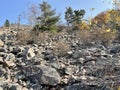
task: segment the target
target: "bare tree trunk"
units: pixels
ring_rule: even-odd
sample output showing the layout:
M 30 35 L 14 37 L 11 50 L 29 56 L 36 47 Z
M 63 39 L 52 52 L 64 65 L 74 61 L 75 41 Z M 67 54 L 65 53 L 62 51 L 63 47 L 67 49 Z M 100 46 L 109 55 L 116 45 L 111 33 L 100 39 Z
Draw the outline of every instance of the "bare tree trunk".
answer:
M 20 25 L 21 15 L 19 15 L 18 18 L 18 32 L 20 29 Z

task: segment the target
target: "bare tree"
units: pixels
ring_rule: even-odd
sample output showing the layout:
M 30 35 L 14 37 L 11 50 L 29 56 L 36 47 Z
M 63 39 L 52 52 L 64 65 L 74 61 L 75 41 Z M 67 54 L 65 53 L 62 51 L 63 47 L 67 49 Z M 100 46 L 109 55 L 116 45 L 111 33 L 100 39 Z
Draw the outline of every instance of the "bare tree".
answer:
M 20 30 L 20 24 L 21 18 L 21 14 L 19 14 L 18 19 L 18 30 Z
M 28 21 L 30 25 L 34 25 L 38 22 L 36 20 L 39 15 L 40 15 L 40 11 L 38 6 L 34 4 L 33 4 L 29 7 L 28 14 Z

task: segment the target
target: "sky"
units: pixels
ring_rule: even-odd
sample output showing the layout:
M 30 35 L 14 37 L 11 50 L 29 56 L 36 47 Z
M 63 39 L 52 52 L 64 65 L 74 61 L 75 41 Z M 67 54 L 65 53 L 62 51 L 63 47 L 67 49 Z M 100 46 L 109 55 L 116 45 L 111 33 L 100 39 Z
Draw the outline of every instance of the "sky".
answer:
M 5 21 L 6 21 L 7 18 L 10 22 L 11 23 L 17 23 L 18 21 L 18 17 L 21 13 L 21 16 L 23 13 L 28 12 L 28 8 L 33 4 L 39 5 L 40 4 L 44 1 L 46 1 L 51 5 L 52 9 L 56 9 L 56 12 L 61 14 L 61 21 L 65 22 L 64 17 L 64 13 L 66 9 L 66 7 L 70 6 L 71 7 L 74 9 L 78 10 L 80 9 L 84 9 L 86 12 L 85 17 L 83 18 L 87 19 L 92 16 L 93 17 L 101 12 L 112 8 L 112 0 L 0 0 L 0 26 L 3 26 Z M 21 24 L 28 24 L 28 22 L 26 18 L 24 18 L 24 15 L 22 16 L 21 17 Z M 91 8 L 95 8 L 94 11 L 91 11 Z

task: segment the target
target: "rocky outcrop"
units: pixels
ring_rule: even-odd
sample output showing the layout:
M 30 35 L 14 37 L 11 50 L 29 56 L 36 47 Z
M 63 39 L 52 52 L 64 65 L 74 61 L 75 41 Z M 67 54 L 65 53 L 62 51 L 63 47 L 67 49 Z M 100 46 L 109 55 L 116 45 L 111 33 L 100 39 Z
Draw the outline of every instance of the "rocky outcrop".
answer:
M 110 88 L 114 88 L 117 89 L 120 83 L 120 52 L 120 48 L 119 43 L 114 44 L 109 47 L 104 47 L 103 45 L 97 44 L 93 44 L 92 42 L 91 46 L 85 46 L 80 42 L 79 38 L 76 38 L 75 35 L 69 35 L 67 34 L 62 36 L 60 35 L 56 36 L 46 39 L 45 43 L 39 44 L 19 45 L 15 44 L 15 36 L 18 31 L 14 31 L 14 33 L 11 33 L 11 31 L 7 31 L 3 33 L 0 33 L 0 86 L 0 90 L 113 90 Z M 65 53 L 65 55 L 60 56 L 56 54 L 55 55 L 54 48 L 56 43 L 61 39 L 65 41 L 68 45 L 69 46 L 69 50 Z M 63 49 L 64 45 L 59 48 L 59 51 Z

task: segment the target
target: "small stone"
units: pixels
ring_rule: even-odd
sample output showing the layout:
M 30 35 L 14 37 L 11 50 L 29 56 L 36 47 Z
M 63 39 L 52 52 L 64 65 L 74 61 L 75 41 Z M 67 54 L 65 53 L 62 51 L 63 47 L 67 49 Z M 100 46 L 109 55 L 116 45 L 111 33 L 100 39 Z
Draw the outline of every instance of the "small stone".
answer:
M 1 39 L 0 42 L 0 47 L 4 46 L 4 43 Z
M 79 62 L 82 63 L 84 63 L 85 59 L 83 58 L 79 58 Z
M 71 51 L 68 51 L 67 54 L 70 55 L 74 52 Z
M 66 79 L 62 79 L 62 81 L 65 85 L 66 84 L 68 83 L 68 79 L 64 78 Z
M 69 75 L 72 75 L 74 72 L 74 68 L 70 67 L 66 67 L 65 69 L 65 73 Z
M 87 79 L 86 76 L 82 75 L 84 76 L 80 76 L 80 79 L 85 80 Z

